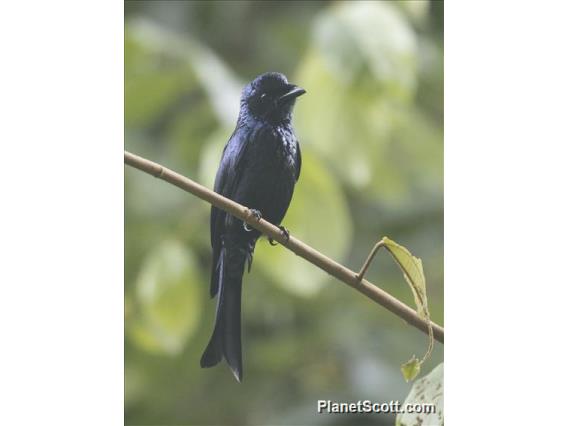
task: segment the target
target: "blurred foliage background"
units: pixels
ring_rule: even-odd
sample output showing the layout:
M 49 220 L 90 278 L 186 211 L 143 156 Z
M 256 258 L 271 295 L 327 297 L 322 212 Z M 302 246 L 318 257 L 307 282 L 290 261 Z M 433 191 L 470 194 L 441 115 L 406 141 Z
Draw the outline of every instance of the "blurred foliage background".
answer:
M 443 325 L 443 3 L 423 1 L 382 2 L 126 1 L 125 10 L 125 148 L 160 163 L 211 187 L 223 147 L 235 125 L 242 85 L 264 71 L 279 71 L 309 92 L 298 101 L 293 122 L 303 151 L 302 173 L 285 224 L 296 237 L 357 271 L 375 242 L 386 234 L 423 259 L 432 319 Z M 213 369 L 199 369 L 199 359 L 212 330 L 215 304 L 208 296 L 210 261 L 209 204 L 138 171 L 125 168 L 125 418 L 127 424 L 262 425 L 394 424 L 394 415 L 317 415 L 317 399 L 345 400 L 404 401 L 412 385 L 403 381 L 398 367 L 413 354 L 422 355 L 428 342 L 426 336 L 282 247 L 270 247 L 265 239 L 258 242 L 252 272 L 244 277 L 243 313 L 244 383 L 237 384 L 225 363 Z M 412 295 L 396 266 L 385 252 L 373 263 L 367 278 L 412 306 Z M 443 347 L 437 343 L 432 359 L 422 367 L 425 374 L 443 360 Z

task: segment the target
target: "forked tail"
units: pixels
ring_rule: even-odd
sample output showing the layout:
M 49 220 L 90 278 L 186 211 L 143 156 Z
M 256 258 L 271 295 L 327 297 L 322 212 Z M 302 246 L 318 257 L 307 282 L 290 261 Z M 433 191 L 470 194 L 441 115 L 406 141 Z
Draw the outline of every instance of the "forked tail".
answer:
M 211 367 L 219 363 L 224 356 L 236 379 L 240 382 L 242 378 L 241 325 L 241 303 L 242 277 L 246 260 L 250 258 L 247 250 L 233 245 L 228 247 L 224 245 L 220 251 L 216 274 L 218 290 L 217 299 L 216 319 L 213 333 L 200 361 L 201 367 Z

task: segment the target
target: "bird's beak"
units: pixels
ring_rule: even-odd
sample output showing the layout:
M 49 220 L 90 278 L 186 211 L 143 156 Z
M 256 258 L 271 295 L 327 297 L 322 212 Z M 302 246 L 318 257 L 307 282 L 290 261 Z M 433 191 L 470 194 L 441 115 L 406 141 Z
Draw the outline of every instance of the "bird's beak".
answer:
M 307 91 L 300 87 L 299 87 L 292 84 L 288 85 L 288 91 L 278 98 L 278 102 L 281 104 L 285 103 L 302 95 L 306 93 L 306 92 Z

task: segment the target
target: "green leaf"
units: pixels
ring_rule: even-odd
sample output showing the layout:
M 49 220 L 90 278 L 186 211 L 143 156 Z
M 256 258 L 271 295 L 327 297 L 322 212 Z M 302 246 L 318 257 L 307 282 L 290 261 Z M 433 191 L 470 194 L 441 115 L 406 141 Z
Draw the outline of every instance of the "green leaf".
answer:
M 380 198 L 398 200 L 407 194 L 408 180 L 399 166 L 399 152 L 391 152 L 393 126 L 401 110 L 407 108 L 416 91 L 418 75 L 416 42 L 414 32 L 400 11 L 387 2 L 344 2 L 324 10 L 316 19 L 312 42 L 300 66 L 295 80 L 308 90 L 308 94 L 297 102 L 295 117 L 301 140 L 310 146 L 325 158 L 342 181 L 358 191 L 368 191 L 376 187 L 380 189 Z
M 420 371 L 421 364 L 430 357 L 433 349 L 434 341 L 433 330 L 430 321 L 430 315 L 428 309 L 426 293 L 426 284 L 421 259 L 415 257 L 404 247 L 385 236 L 381 241 L 382 245 L 387 249 L 402 271 L 404 277 L 411 289 L 414 296 L 418 314 L 429 323 L 428 331 L 429 341 L 427 351 L 420 361 L 414 356 L 400 367 L 404 377 L 407 382 L 414 379 L 418 375 Z
M 403 0 L 397 2 L 397 6 L 420 28 L 422 29 L 427 25 L 430 5 L 430 2 L 426 1 L 409 1 Z
M 148 123 L 155 119 L 171 104 L 182 94 L 189 90 L 192 86 L 192 80 L 188 76 L 188 71 L 182 67 L 170 66 L 166 68 L 162 67 L 157 67 L 145 70 L 139 74 L 130 78 L 125 81 L 125 102 L 128 106 L 125 110 L 125 123 L 130 126 L 140 126 Z
M 423 404 L 427 403 L 434 404 L 434 413 L 401 413 L 397 415 L 396 422 L 396 426 L 424 425 L 435 426 L 444 424 L 443 405 L 444 399 L 443 394 L 444 390 L 443 375 L 443 363 L 440 364 L 427 375 L 416 382 L 413 386 L 404 404 Z
M 401 371 L 406 382 L 414 380 L 420 372 L 421 363 L 419 359 L 414 356 L 408 361 L 401 366 Z
M 425 276 L 424 275 L 421 259 L 415 257 L 404 247 L 391 240 L 387 236 L 382 239 L 384 245 L 391 254 L 401 269 L 404 277 L 412 290 L 419 315 L 425 319 L 429 318 L 427 302 Z
M 344 2 L 325 10 L 317 19 L 314 30 L 314 41 L 316 49 L 322 53 L 326 66 L 345 82 L 360 84 L 362 79 L 372 77 L 379 84 L 381 89 L 402 97 L 412 94 L 416 86 L 416 40 L 412 29 L 397 8 L 386 2 Z
M 242 84 L 232 71 L 213 51 L 189 36 L 183 36 L 167 30 L 146 19 L 141 18 L 129 20 L 125 28 L 126 35 L 135 42 L 139 44 L 151 54 L 158 63 L 176 63 L 183 67 L 187 79 L 195 79 L 204 90 L 220 122 L 226 125 L 234 124 L 238 115 L 239 101 Z
M 171 354 L 177 354 L 182 350 L 185 344 L 195 331 L 201 311 L 201 280 L 198 274 L 197 264 L 192 253 L 176 240 L 170 240 L 162 243 L 151 252 L 142 265 L 136 284 L 136 295 L 139 311 L 129 323 L 128 335 L 142 348 L 151 352 L 157 352 Z

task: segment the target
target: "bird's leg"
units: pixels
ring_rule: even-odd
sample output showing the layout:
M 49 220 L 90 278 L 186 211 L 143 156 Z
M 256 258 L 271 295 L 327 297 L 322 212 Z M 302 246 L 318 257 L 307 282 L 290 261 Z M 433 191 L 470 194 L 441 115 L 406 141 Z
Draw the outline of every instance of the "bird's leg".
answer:
M 281 230 L 282 234 L 286 241 L 286 243 L 288 242 L 290 238 L 290 234 L 289 232 L 284 226 L 280 225 L 277 227 Z M 269 244 L 273 246 L 276 246 L 278 243 L 273 240 L 273 239 L 269 237 Z
M 250 215 L 255 217 L 257 221 L 261 221 L 260 220 L 262 217 L 262 215 L 260 211 L 256 209 L 249 209 L 249 211 Z M 243 223 L 243 227 L 245 231 L 249 232 L 253 230 L 253 228 L 249 227 L 247 223 L 244 220 Z

